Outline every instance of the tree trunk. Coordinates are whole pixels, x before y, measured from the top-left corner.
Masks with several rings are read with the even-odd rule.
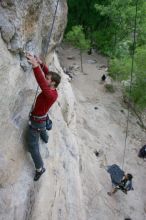
[[[117,39],[117,32],[115,28],[114,38],[114,42],[113,49],[114,47],[113,52],[114,57],[116,53]]]
[[[82,55],[82,51],[80,49],[80,54],[81,66],[81,72],[83,72],[83,68]]]

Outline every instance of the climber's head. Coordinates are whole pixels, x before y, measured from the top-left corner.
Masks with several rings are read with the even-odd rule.
[[[61,77],[58,73],[51,71],[50,70],[48,74],[46,74],[46,78],[49,86],[53,88],[53,87],[56,88],[57,88],[61,80]]]
[[[125,179],[130,180],[132,180],[133,177],[131,173],[130,175],[129,173],[125,175]]]

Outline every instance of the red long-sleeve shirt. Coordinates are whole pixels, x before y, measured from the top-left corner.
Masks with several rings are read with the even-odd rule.
[[[32,112],[32,115],[38,116],[42,116],[45,115],[56,100],[58,96],[57,90],[49,88],[47,81],[45,78],[45,76],[49,71],[47,67],[48,66],[43,65],[41,65],[41,69],[39,66],[34,68],[33,69],[36,80],[38,83],[42,91],[37,97],[36,101],[35,106]],[[43,68],[43,72],[42,70]]]

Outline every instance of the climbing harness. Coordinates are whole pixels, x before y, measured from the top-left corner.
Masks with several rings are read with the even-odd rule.
[[[57,12],[58,4],[59,4],[59,0],[57,0],[57,2],[54,14],[52,23],[50,32],[48,32],[48,40],[45,48],[44,57],[46,57],[50,42],[51,38],[51,37],[53,30],[54,25]],[[34,99],[31,109],[30,114],[31,112],[32,111],[35,104],[38,92],[39,88],[39,86],[37,86],[37,87]],[[42,68],[43,70],[43,67]]]
[[[134,65],[134,60],[136,45],[136,39],[137,23],[138,7],[138,1],[140,0],[136,0],[136,6],[135,4],[136,9],[135,14],[134,29],[133,41],[132,60],[131,70],[130,79],[129,93],[128,102],[128,109],[127,122],[126,131],[125,142],[124,151],[122,164],[122,168],[123,170],[125,159],[125,158],[127,143],[128,131],[129,123],[130,107],[130,98],[132,90],[133,75]]]

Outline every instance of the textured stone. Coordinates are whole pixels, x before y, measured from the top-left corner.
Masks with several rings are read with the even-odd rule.
[[[25,151],[27,150],[25,135],[25,130],[27,130],[28,117],[34,98],[37,86],[36,82],[30,67],[24,55],[24,50],[25,50],[37,55],[43,53],[46,44],[41,43],[48,38],[48,36],[51,26],[56,3],[52,0],[42,0],[12,1],[0,1],[0,49],[0,101],[1,105],[0,116],[1,127],[0,132],[0,139],[1,143],[0,148],[0,220],[6,220],[13,219],[18,220],[31,219],[40,209],[37,211],[33,206],[37,200],[38,192],[42,190],[42,188],[45,183],[41,182],[34,188],[33,178],[34,166],[29,154]],[[61,41],[66,23],[67,9],[66,0],[61,0],[59,5],[49,49],[50,51]],[[53,156],[53,148],[50,146],[55,146],[56,139],[50,140],[49,144],[51,149],[48,150],[47,146],[41,143],[41,150],[47,169],[48,165],[48,160]],[[61,119],[54,117],[58,110],[61,116],[61,108],[58,109],[57,103],[51,118],[55,118],[54,124]],[[62,117],[62,132],[65,126],[68,129]],[[45,215],[43,219],[50,219],[46,209]],[[54,188],[52,197],[50,196],[49,203],[52,199],[56,189]],[[54,126],[54,136],[56,131],[58,133],[58,128]],[[62,138],[58,143],[58,147],[60,146],[59,142],[65,141]],[[47,176],[47,183],[50,178],[51,177]],[[52,63],[53,66],[60,65]],[[51,172],[55,169],[52,167]],[[48,205],[49,209],[52,207]],[[60,214],[62,211],[58,211]],[[66,144],[61,145],[66,146]]]
[[[12,38],[13,37],[15,33],[15,29],[14,26],[13,26],[9,23],[8,22],[7,26],[2,26],[1,31],[2,37],[6,43],[9,43]]]
[[[46,45],[48,45],[48,38],[52,23],[56,5],[56,2],[47,0],[41,1],[42,0],[28,1],[1,1],[0,10],[0,23],[2,36],[4,40],[8,45],[9,50],[18,54],[22,48],[34,53],[41,53],[43,54],[46,49]],[[66,16],[67,12],[66,1],[64,0],[59,3],[54,29],[53,27],[53,32],[49,46],[50,46],[49,50],[55,47],[55,45],[61,41],[66,23]]]

